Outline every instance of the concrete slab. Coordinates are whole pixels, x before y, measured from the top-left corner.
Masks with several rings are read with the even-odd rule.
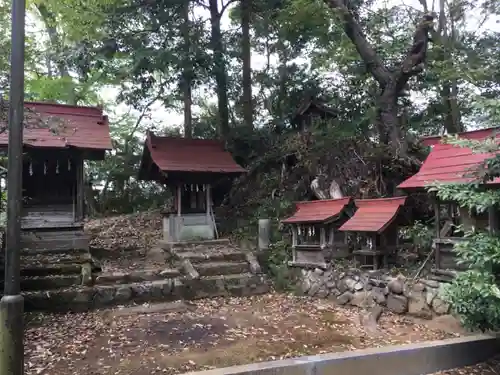
[[[487,360],[500,352],[500,338],[486,335],[476,335],[467,337],[407,345],[401,345],[347,352],[336,353],[261,363],[217,369],[199,372],[192,372],[187,374],[208,375],[422,375],[464,366],[472,365]]]

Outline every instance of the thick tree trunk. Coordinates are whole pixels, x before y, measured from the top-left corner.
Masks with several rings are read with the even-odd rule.
[[[181,87],[183,96],[184,112],[184,136],[187,138],[192,138],[192,92],[191,87],[192,83],[193,67],[191,56],[190,27],[189,12],[190,6],[190,2],[187,0],[182,2],[181,10],[182,12],[183,22],[181,28],[181,32],[184,44],[183,49],[184,56],[183,57],[183,61],[181,83]]]
[[[444,126],[447,132],[451,134],[460,132],[464,130],[461,120],[460,111],[457,98],[458,92],[458,86],[456,78],[452,78],[443,82],[440,94],[443,107],[444,122]],[[453,22],[448,22],[448,18],[446,15],[447,4],[444,0],[440,0],[440,9],[437,32],[433,36],[436,42],[440,44],[440,52],[438,58],[442,63],[446,64],[448,71],[452,72],[454,63],[450,52],[451,48],[456,41],[456,31]]]
[[[241,0],[241,16],[242,38],[241,55],[242,53],[242,78],[243,94],[242,98],[243,104],[243,111],[244,123],[247,128],[252,129],[253,127],[253,117],[252,94],[251,65],[251,52],[250,31],[251,5],[251,0]]]
[[[209,5],[211,17],[211,46],[214,55],[213,60],[213,71],[217,87],[218,106],[219,118],[219,130],[222,138],[227,138],[230,131],[229,122],[229,116],[227,90],[227,80],[222,37],[220,21],[221,17],[218,8],[218,0],[209,0]]]
[[[390,69],[384,65],[382,60],[364,34],[352,12],[348,9],[344,0],[323,0],[326,4],[341,16],[345,33],[351,40],[374,79],[378,82],[380,90],[378,101],[378,128],[381,142],[390,145],[395,155],[406,156],[407,141],[398,116],[398,100],[407,85],[409,79],[422,71],[426,60],[427,48],[429,39],[428,34],[433,25],[434,15],[425,15],[415,31],[412,45],[402,62],[394,69]]]

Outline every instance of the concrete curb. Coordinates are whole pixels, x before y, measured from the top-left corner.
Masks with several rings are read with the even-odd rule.
[[[486,360],[500,353],[500,337],[484,335],[476,335],[459,338],[406,345],[402,345],[312,356],[277,361],[267,362],[189,373],[200,375],[321,375],[423,375],[454,368],[476,364]]]

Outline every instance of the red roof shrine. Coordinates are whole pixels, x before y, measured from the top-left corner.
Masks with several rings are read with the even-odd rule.
[[[148,179],[144,170],[148,164],[152,162],[160,171],[167,173],[183,172],[196,173],[217,173],[224,174],[243,173],[247,171],[235,162],[230,153],[225,150],[223,142],[217,140],[197,139],[190,139],[178,137],[160,136],[156,136],[152,132],[148,132],[141,165],[140,179]]]
[[[295,213],[290,217],[281,222],[286,224],[301,223],[325,222],[336,218],[350,202],[351,198],[346,198],[325,200],[305,201],[295,203],[296,209]]]
[[[103,151],[112,149],[108,120],[107,116],[103,115],[103,108],[76,106],[50,103],[32,102],[25,102],[25,114],[27,124],[23,133],[24,145],[39,148],[53,148],[60,149],[73,147],[74,148],[90,150]],[[8,131],[4,131],[0,136],[0,147],[4,147],[8,146]]]
[[[473,180],[472,173],[487,159],[494,157],[496,153],[475,153],[469,148],[440,143],[442,137],[436,136],[423,139],[424,144],[432,147],[431,151],[421,167],[418,173],[404,181],[397,187],[403,189],[422,188],[435,183],[463,183]],[[483,140],[489,137],[494,136],[499,137],[495,133],[499,128],[491,128],[461,133],[458,134],[459,138],[474,140]],[[500,179],[496,179],[488,183],[500,184]]]
[[[385,230],[395,219],[400,209],[405,203],[407,197],[396,197],[392,198],[364,199],[354,200],[357,210],[353,216],[338,229],[344,231],[373,232],[379,233]]]

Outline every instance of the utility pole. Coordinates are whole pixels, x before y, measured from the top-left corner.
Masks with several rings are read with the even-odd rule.
[[[22,192],[22,173],[24,110],[25,12],[25,0],[12,0],[11,55],[9,104],[9,121],[7,193],[7,219],[4,294],[0,301],[0,375],[24,375],[24,352],[23,341],[24,329],[23,325],[24,303],[20,288],[20,248]]]

